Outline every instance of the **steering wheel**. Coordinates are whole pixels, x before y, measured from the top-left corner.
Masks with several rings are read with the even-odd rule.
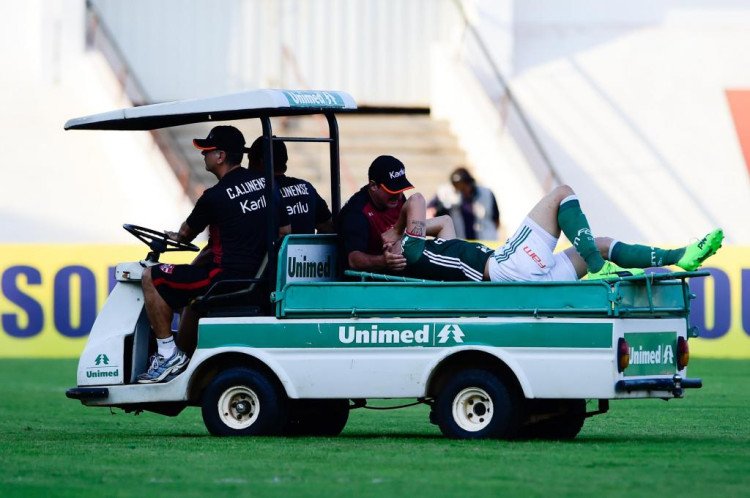
[[[194,244],[177,241],[169,238],[165,232],[161,232],[147,228],[129,224],[124,224],[123,228],[149,247],[151,251],[158,254],[160,253],[174,251],[191,251],[195,252],[200,251],[200,248]]]

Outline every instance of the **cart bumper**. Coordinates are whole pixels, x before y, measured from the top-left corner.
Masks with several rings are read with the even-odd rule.
[[[692,378],[682,379],[679,375],[675,375],[671,378],[654,378],[621,380],[616,383],[615,388],[616,392],[653,391],[666,391],[670,392],[676,397],[682,397],[685,389],[702,387],[702,379],[696,378]]]
[[[101,387],[77,387],[66,390],[66,397],[83,401],[88,400],[101,399],[109,397],[109,389]]]

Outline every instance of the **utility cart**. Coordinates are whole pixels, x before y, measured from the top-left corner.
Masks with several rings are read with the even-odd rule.
[[[610,400],[643,398],[680,399],[688,388],[701,388],[701,380],[687,377],[688,339],[696,334],[688,321],[691,295],[687,279],[707,275],[703,272],[656,273],[607,281],[525,283],[441,282],[342,270],[336,235],[290,235],[276,242],[275,227],[269,227],[267,274],[227,293],[218,285],[192,304],[201,315],[197,348],[184,372],[160,384],[137,384],[136,377],[146,369],[148,355],[153,346],[141,288],[142,272],[168,250],[195,250],[194,246],[170,241],[163,232],[126,225],[150,249],[144,260],[117,265],[116,284],[93,327],[78,366],[77,385],[66,394],[88,406],[118,407],[128,411],[148,410],[174,416],[187,406],[200,406],[206,427],[213,435],[337,435],[344,429],[350,409],[364,407],[373,399],[410,399],[430,406],[430,421],[451,438],[575,438],[587,417],[607,412]],[[208,121],[260,119],[266,142],[266,183],[273,188],[272,140],[320,142],[330,151],[331,206],[335,218],[340,208],[338,128],[335,114],[356,111],[355,101],[345,92],[323,91],[259,90],[220,97],[144,106],[70,120],[65,129],[145,130]],[[270,117],[322,114],[330,127],[325,137],[274,137]]]

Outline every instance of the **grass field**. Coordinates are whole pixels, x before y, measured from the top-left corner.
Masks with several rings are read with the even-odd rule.
[[[693,359],[690,375],[704,378],[704,389],[688,392],[686,399],[668,401],[652,400],[612,402],[609,414],[589,419],[577,439],[570,442],[451,441],[443,438],[436,427],[427,423],[427,409],[423,406],[391,411],[354,410],[343,434],[336,438],[256,438],[232,439],[209,437],[197,409],[189,408],[175,419],[148,413],[137,416],[101,408],[88,408],[64,397],[64,390],[75,383],[75,360],[0,360],[0,497],[31,496],[249,496],[327,497],[408,496],[452,497],[463,496],[685,496],[750,496],[750,361]]]

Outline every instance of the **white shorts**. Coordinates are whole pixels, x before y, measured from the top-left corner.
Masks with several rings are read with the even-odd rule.
[[[503,246],[495,250],[489,261],[489,275],[491,281],[505,282],[520,281],[566,281],[577,280],[577,274],[570,260],[563,252],[553,253],[557,243],[557,238],[548,233],[530,218],[526,217],[517,231],[506,242]]]

